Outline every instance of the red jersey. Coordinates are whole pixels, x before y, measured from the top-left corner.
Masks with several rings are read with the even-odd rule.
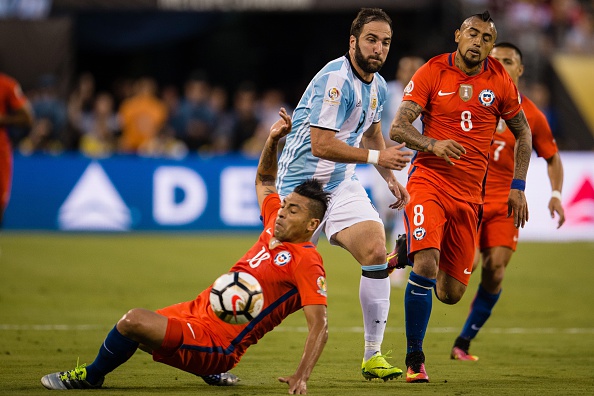
[[[490,156],[485,189],[486,201],[491,202],[507,202],[514,171],[514,154],[515,138],[511,131],[506,126],[505,122],[501,120],[496,131],[491,148]],[[522,106],[532,133],[532,145],[538,156],[548,159],[558,152],[557,146],[545,116],[530,99],[522,95]]]
[[[23,108],[26,104],[27,100],[21,89],[21,88],[17,81],[6,75],[0,73],[0,114],[5,115],[13,111]],[[6,133],[6,128],[1,126],[0,127],[0,133]]]
[[[264,304],[261,313],[249,323],[241,325],[228,324],[219,319],[211,309],[209,301],[210,287],[203,291],[193,300],[173,305],[155,311],[169,318],[166,336],[160,349],[153,351],[153,359],[180,369],[200,375],[219,373],[227,371],[237,364],[248,347],[255,343],[292,313],[307,305],[327,305],[325,273],[321,257],[312,243],[284,243],[270,246],[281,200],[277,194],[271,194],[263,200],[262,213],[264,229],[257,242],[230,270],[247,272],[259,280],[263,290]]]
[[[255,343],[269,331],[279,324],[290,314],[300,309],[305,305],[327,305],[325,271],[323,267],[322,258],[312,242],[298,243],[289,243],[285,242],[270,249],[270,243],[273,238],[275,223],[281,203],[278,194],[271,194],[265,198],[262,207],[262,214],[264,229],[256,243],[230,270],[247,272],[259,280],[263,290],[264,300],[263,310],[266,314],[245,336],[236,348],[240,354],[250,345]],[[227,325],[221,330],[228,330],[237,335],[237,325]],[[253,326],[253,322],[248,325]]]
[[[454,160],[455,166],[448,165],[445,160],[430,153],[418,152],[413,159],[409,172],[409,178],[421,177],[428,180],[440,190],[465,201],[479,204],[483,202],[483,183],[487,169],[490,146],[499,119],[508,120],[517,115],[521,109],[519,94],[513,82],[501,64],[490,56],[485,59],[481,72],[470,77],[454,65],[455,53],[438,55],[430,60],[417,71],[405,89],[403,100],[410,100],[422,106],[423,135],[439,140],[453,139],[464,147],[467,152],[458,160]]]
[[[12,149],[9,136],[5,127],[0,126],[0,220],[2,217],[2,213],[8,204],[10,195],[12,176]],[[5,115],[22,108],[27,104],[27,100],[22,91],[19,84],[15,80],[4,74],[0,74],[0,115]]]

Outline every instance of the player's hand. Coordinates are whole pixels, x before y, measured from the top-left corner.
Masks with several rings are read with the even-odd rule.
[[[401,170],[406,167],[411,160],[413,152],[409,150],[400,150],[405,147],[405,143],[401,143],[380,151],[378,165],[388,169],[395,170]]]
[[[511,189],[508,198],[508,218],[513,214],[514,218],[514,224],[516,228],[522,227],[523,228],[528,220],[529,216],[527,203],[524,192],[520,190],[515,189]]]
[[[451,158],[458,160],[464,154],[466,154],[466,151],[462,145],[453,140],[437,140],[432,144],[427,149],[437,156],[442,158],[450,165],[455,165]]]
[[[293,395],[294,394],[307,394],[307,385],[305,380],[297,377],[293,375],[294,376],[283,377],[279,377],[278,380],[283,383],[287,383],[289,386],[289,394]]]
[[[389,205],[390,209],[399,210],[403,209],[406,204],[410,201],[410,196],[408,192],[404,186],[397,182],[394,184],[390,182],[388,186],[390,190],[397,200],[393,203]]]
[[[553,218],[554,219],[556,212],[558,215],[558,224],[557,229],[558,229],[563,225],[565,221],[565,217],[564,210],[562,206],[561,202],[558,198],[554,197],[552,197],[549,202],[548,207],[552,219]]]
[[[281,118],[272,125],[270,129],[270,137],[276,139],[280,139],[290,133],[292,125],[291,117],[287,114],[286,109],[281,107],[279,111],[279,115]]]

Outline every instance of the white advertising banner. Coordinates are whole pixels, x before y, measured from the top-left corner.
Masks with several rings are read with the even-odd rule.
[[[520,230],[520,241],[594,241],[594,153],[586,152],[561,152],[561,157],[564,169],[564,179],[562,197],[567,222],[557,230],[557,218],[552,219],[548,209],[548,205],[551,195],[551,187],[547,171],[547,162],[533,154],[530,164],[527,181],[526,194],[529,207],[529,220],[525,228]],[[373,195],[371,184],[384,182],[377,179],[375,170],[370,166],[366,166],[357,169],[360,180]],[[407,174],[408,169],[395,173],[398,179],[402,184],[406,184]]]

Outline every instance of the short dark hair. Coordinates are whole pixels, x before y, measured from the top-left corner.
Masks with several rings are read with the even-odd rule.
[[[330,193],[325,191],[324,191],[322,183],[315,179],[309,179],[296,186],[293,192],[310,199],[312,201],[308,208],[314,218],[318,218],[322,220],[327,209]]]
[[[494,46],[494,48],[506,48],[511,49],[518,53],[521,62],[523,58],[523,56],[521,50],[515,45],[511,43],[507,42],[502,42],[500,43],[496,43]]]
[[[382,21],[388,23],[392,32],[392,21],[390,17],[382,9],[378,8],[361,8],[361,9],[352,23],[350,31],[350,35],[354,35],[358,39],[365,24],[376,21]]]

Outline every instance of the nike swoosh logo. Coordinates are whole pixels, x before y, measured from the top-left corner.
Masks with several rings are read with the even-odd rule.
[[[413,290],[412,289],[411,294],[416,295],[425,296],[428,294],[426,293],[417,293]]]
[[[471,329],[475,331],[479,331],[481,327],[479,327],[474,324],[472,324],[471,327]]]
[[[467,270],[469,269],[464,269],[464,274],[472,274],[472,271]]]
[[[195,335],[194,331],[190,323],[188,322],[186,323],[190,330],[194,339],[196,338]]]
[[[235,318],[237,315],[237,305],[236,303],[241,300],[241,297],[237,295],[233,295],[231,299],[231,301],[233,309],[233,314]]]
[[[456,91],[452,92],[442,92],[441,89],[438,93],[438,96],[446,96],[451,95],[455,93],[456,93]]]

